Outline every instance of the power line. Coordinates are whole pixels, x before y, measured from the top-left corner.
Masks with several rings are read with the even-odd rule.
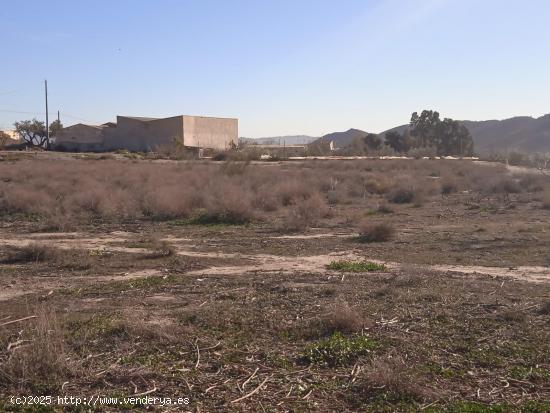
[[[60,112],[63,116],[78,120],[90,123],[100,123],[102,122],[86,119],[84,119],[80,117],[66,113],[67,112]]]
[[[44,112],[36,112],[22,111],[6,109],[0,109],[0,112],[13,113],[22,114],[39,115],[43,115],[46,113]],[[90,123],[100,123],[102,122],[82,118],[78,116],[72,115],[65,112],[59,112],[65,117]],[[57,115],[57,111],[55,112],[48,112],[48,115]]]
[[[35,112],[21,111],[5,109],[0,109],[0,112],[16,113],[23,114],[27,114],[42,115],[45,113],[43,112]]]
[[[11,94],[17,92],[17,90],[8,90],[10,91],[6,91],[0,92],[0,96]]]

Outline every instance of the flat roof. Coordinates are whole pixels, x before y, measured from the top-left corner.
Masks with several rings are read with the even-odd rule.
[[[188,115],[182,114],[184,115],[178,115],[161,118],[143,117],[133,116],[117,115],[117,117],[126,118],[141,121],[154,121],[158,120],[169,119],[179,117],[187,117],[200,118],[221,119],[227,119],[238,120],[238,118],[207,116]]]
[[[159,118],[143,117],[127,116],[121,115],[117,115],[117,117],[121,117],[135,120],[142,121],[149,121],[162,119],[164,118]]]

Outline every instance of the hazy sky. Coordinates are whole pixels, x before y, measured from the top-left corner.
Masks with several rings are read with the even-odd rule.
[[[279,0],[222,1],[204,0],[64,0],[3,0],[0,9],[0,41],[2,57],[0,68],[0,128],[9,128],[14,121],[34,117],[44,118],[43,78],[49,79],[50,112],[61,111],[62,123],[101,123],[115,119],[116,114],[160,117],[182,114],[239,117],[240,136],[256,137],[295,134],[319,135],[352,127],[375,132],[408,122],[411,112],[429,108],[456,119],[498,119],[518,115],[539,116],[550,112],[550,0],[375,0],[371,1]]]

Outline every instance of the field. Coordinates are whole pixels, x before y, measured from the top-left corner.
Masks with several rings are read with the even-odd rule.
[[[24,412],[215,411],[550,412],[550,177],[535,170],[511,171],[501,164],[453,160],[383,160],[270,162],[151,161],[100,156],[51,158],[5,155],[0,166],[0,411]],[[12,395],[49,395],[122,397],[131,396],[189,398],[189,404],[182,406],[133,406],[129,404],[85,406],[15,406],[9,401]]]

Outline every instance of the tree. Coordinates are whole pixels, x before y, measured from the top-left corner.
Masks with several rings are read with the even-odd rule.
[[[51,123],[49,128],[50,130],[50,137],[54,137],[58,135],[59,131],[63,128],[63,124],[58,120],[55,120],[55,121]]]
[[[370,133],[364,138],[365,144],[366,144],[368,149],[373,150],[378,150],[382,147],[382,142],[381,138],[377,135],[372,133]]]
[[[307,145],[307,154],[310,156],[323,156],[328,155],[331,153],[330,142],[325,140],[320,139],[313,142]]]
[[[473,156],[473,140],[468,129],[457,121],[453,120],[449,118],[445,118],[438,127],[438,142],[437,149],[439,155],[450,155]]]
[[[390,131],[385,134],[385,144],[390,147],[394,149],[396,152],[400,153],[407,152],[411,147],[410,139],[407,134],[403,135],[396,131]]]
[[[410,126],[410,134],[413,139],[413,145],[420,148],[432,147],[436,149],[438,155],[444,156],[449,155],[471,156],[473,153],[473,140],[467,128],[459,122],[449,118],[441,120],[438,112],[430,110],[423,110],[420,117],[416,111],[411,115]]]
[[[437,147],[437,129],[441,121],[439,117],[439,113],[437,111],[427,110],[423,110],[420,117],[416,111],[411,115],[410,126],[411,135],[415,141],[415,146],[420,147],[428,147],[432,146]]]
[[[0,131],[0,147],[4,146],[8,141],[10,138],[10,136],[6,133],[4,131]]]
[[[15,130],[26,144],[30,146],[41,147],[49,147],[50,143],[48,139],[45,123],[36,119],[31,120],[25,120],[14,123]],[[56,136],[63,126],[60,122],[56,120],[50,124],[49,128],[50,132],[50,137]]]

